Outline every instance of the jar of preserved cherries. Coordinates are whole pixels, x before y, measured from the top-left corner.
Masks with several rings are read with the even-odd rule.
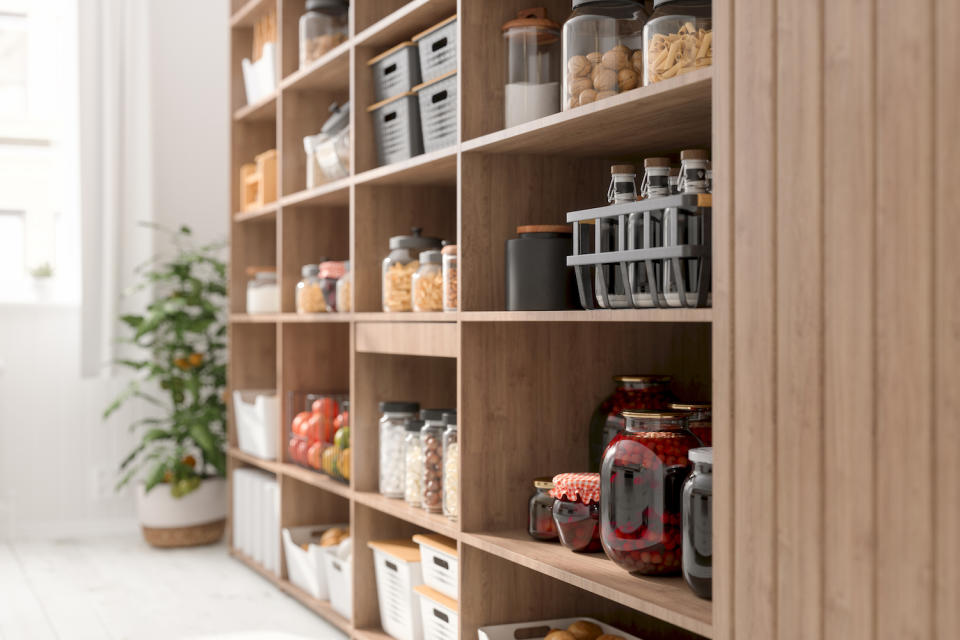
[[[712,409],[710,403],[671,403],[670,408],[674,410],[683,411],[688,413],[688,428],[700,441],[704,447],[712,447]]]
[[[555,499],[550,495],[550,491],[554,486],[551,477],[542,477],[534,480],[535,493],[529,500],[529,517],[528,532],[530,536],[536,540],[545,541],[555,541],[559,538],[553,518],[553,506]]]
[[[682,496],[683,524],[682,555],[682,566],[684,579],[697,596],[707,599],[712,599],[712,473],[713,457],[712,448],[707,447],[689,450],[689,458],[693,465],[693,471],[683,485]]]
[[[667,375],[620,375],[613,378],[616,384],[616,390],[600,404],[591,418],[589,440],[590,468],[593,472],[599,470],[604,451],[619,431],[624,428],[624,420],[621,413],[628,410],[666,409],[675,399],[669,389],[671,377]]]
[[[600,531],[603,548],[614,562],[634,574],[647,575],[678,574],[681,568],[682,523],[681,506],[682,485],[691,470],[687,452],[700,444],[686,428],[687,413],[667,410],[657,411],[624,411],[625,429],[618,434],[605,453],[601,467]]]
[[[564,546],[576,552],[598,552],[602,550],[598,523],[600,494],[600,478],[598,473],[562,473],[553,478],[553,487],[550,491],[550,495],[555,498],[553,509],[553,517],[560,541]]]

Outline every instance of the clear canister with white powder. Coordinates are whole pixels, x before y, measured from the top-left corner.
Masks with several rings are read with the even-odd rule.
[[[560,25],[547,18],[545,8],[537,7],[519,11],[516,18],[502,25],[504,41],[507,48],[506,62],[505,105],[505,127],[510,127],[555,113],[560,110],[560,52],[559,47]]]

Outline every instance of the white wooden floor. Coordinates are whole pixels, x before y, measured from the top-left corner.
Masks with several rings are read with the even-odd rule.
[[[0,543],[0,640],[96,639],[291,640],[310,638],[338,640],[345,636],[241,564],[229,558],[223,545],[183,550],[157,551],[133,535],[93,539]]]

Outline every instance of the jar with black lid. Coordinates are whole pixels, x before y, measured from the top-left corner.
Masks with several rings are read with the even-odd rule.
[[[644,86],[712,65],[712,37],[711,0],[654,0],[654,10],[643,30],[644,67],[643,80]]]
[[[712,599],[712,472],[713,458],[712,447],[691,449],[688,453],[689,459],[693,466],[693,471],[684,483],[682,493],[683,525],[682,564],[683,575],[690,588],[701,598]]]
[[[505,248],[506,276],[506,307],[507,311],[530,310],[559,310],[579,308],[577,287],[573,269],[566,266],[566,257],[572,254],[572,227],[568,225],[524,225],[517,228],[518,238],[507,239]]]
[[[299,62],[301,68],[305,67],[347,40],[349,2],[345,0],[306,0],[305,6],[306,12],[299,18]]]

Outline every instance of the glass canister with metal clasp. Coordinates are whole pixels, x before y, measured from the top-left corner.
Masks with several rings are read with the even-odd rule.
[[[712,447],[690,449],[688,454],[694,470],[684,483],[682,491],[683,529],[682,556],[682,572],[685,580],[695,594],[702,598],[712,599],[712,476],[713,456]]]
[[[621,308],[630,306],[623,276],[619,264],[603,264],[595,266],[596,303],[602,308]],[[636,172],[634,165],[626,164],[611,165],[611,180],[608,188],[607,199],[610,204],[619,204],[637,201]],[[618,247],[618,240],[620,229],[619,217],[597,218],[599,244],[596,248],[597,252],[612,252],[624,247]]]
[[[560,64],[559,55],[560,25],[548,19],[544,7],[536,7],[519,11],[516,18],[509,21],[502,26],[503,35],[507,50],[506,60],[507,64],[506,74],[504,111],[505,127],[510,127],[555,113],[560,110]]]

